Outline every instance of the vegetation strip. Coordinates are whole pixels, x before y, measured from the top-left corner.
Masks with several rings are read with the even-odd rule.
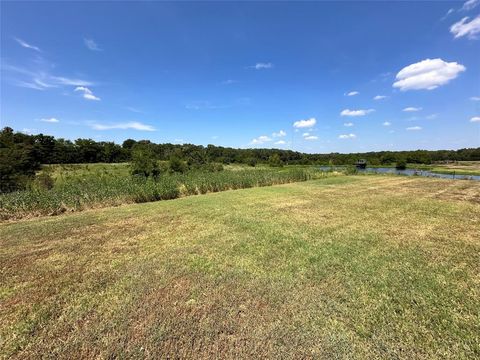
[[[24,217],[47,215],[54,215],[69,211],[78,211],[88,208],[112,206],[128,203],[137,203],[172,199],[185,196],[230,190],[302,181],[327,176],[327,174],[315,169],[301,168],[287,168],[283,169],[262,169],[212,172],[192,171],[185,173],[166,174],[156,179],[118,175],[114,173],[86,172],[65,178],[59,178],[52,189],[35,188],[0,195],[0,219],[16,219]]]

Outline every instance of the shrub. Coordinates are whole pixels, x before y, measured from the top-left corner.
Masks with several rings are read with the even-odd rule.
[[[169,161],[169,171],[172,173],[182,173],[186,172],[187,168],[186,164],[178,157],[174,155],[174,156],[171,157]]]
[[[407,163],[405,159],[399,159],[401,160],[397,160],[396,165],[397,166],[395,166],[397,170],[405,170],[407,167]]]
[[[53,188],[55,184],[54,180],[48,172],[42,172],[36,176],[33,183],[35,187],[45,190],[49,190]]]
[[[152,148],[149,144],[137,144],[133,146],[132,152],[131,171],[132,175],[147,177],[151,176],[155,178],[160,175],[160,170],[158,166],[158,162],[155,154]]]
[[[281,167],[283,166],[283,162],[278,154],[274,154],[270,156],[268,162],[271,167]]]

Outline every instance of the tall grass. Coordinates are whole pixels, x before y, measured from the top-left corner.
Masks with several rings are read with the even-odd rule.
[[[86,171],[80,176],[63,176],[61,180],[57,182],[53,189],[48,190],[36,188],[0,195],[0,219],[12,219],[32,216],[49,215],[54,215],[69,211],[77,211],[87,208],[113,206],[125,203],[144,202],[173,199],[178,197],[213,192],[303,181],[316,177],[326,176],[323,172],[313,169],[299,168],[289,168],[285,169],[265,169],[212,172],[193,171],[183,174],[165,175],[156,180],[132,177],[109,173],[94,172],[90,174]]]

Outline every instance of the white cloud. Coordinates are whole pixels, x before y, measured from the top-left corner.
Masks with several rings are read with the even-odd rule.
[[[357,91],[352,91],[345,94],[347,96],[354,96],[359,94],[359,92]]]
[[[351,122],[348,122],[343,124],[345,127],[351,127],[355,125]]]
[[[402,110],[404,112],[414,112],[421,111],[422,109],[422,107],[407,107]]]
[[[301,135],[304,137],[308,136],[311,134],[308,132],[306,132]]]
[[[461,10],[466,11],[472,10],[473,9],[478,5],[480,4],[480,0],[467,0],[463,5],[461,9]]]
[[[55,81],[57,83],[62,85],[81,86],[89,86],[94,85],[92,82],[79,79],[75,79],[63,77],[52,76],[51,79]]]
[[[84,43],[88,49],[92,50],[93,51],[101,51],[104,50],[100,48],[96,42],[92,39],[90,39],[84,38]]]
[[[251,144],[261,144],[272,141],[272,140],[269,136],[263,135],[253,139],[251,142]]]
[[[392,122],[386,121],[381,124],[384,126],[389,126],[392,124],[390,123]]]
[[[273,144],[280,145],[284,145],[287,143],[285,142],[287,141],[281,140],[278,141]]]
[[[480,96],[474,96],[469,98],[471,99],[469,100],[476,101],[480,101]]]
[[[309,136],[304,137],[304,139],[310,141],[317,140],[318,138],[318,136],[311,135]]]
[[[276,132],[272,133],[272,136],[275,137],[283,137],[287,135],[285,131],[283,130],[278,131],[280,132]]]
[[[59,120],[53,117],[49,118],[44,118],[40,119],[40,121],[50,123],[59,123]]]
[[[377,95],[372,99],[376,100],[380,100],[385,99],[388,97],[384,95]]]
[[[442,21],[446,19],[449,15],[455,11],[455,9],[451,8],[447,11],[447,12],[440,20]]]
[[[40,48],[37,47],[30,44],[29,44],[23,40],[18,38],[14,37],[14,41],[15,39],[22,47],[34,50],[38,52],[41,52]]]
[[[450,27],[450,31],[454,36],[454,38],[458,38],[466,36],[470,39],[477,39],[480,32],[480,15],[474,19],[467,23],[469,17],[465,17]]]
[[[398,88],[402,91],[426,89],[431,90],[446,84],[457,77],[462,72],[466,70],[465,66],[461,65],[456,62],[446,62],[439,58],[435,59],[428,59],[406,66],[396,74],[396,82],[394,82],[393,87]]]
[[[295,121],[293,124],[293,127],[298,128],[310,128],[316,125],[316,119],[314,118],[309,118],[311,119]]]
[[[267,63],[259,62],[261,63],[257,63],[254,65],[250,66],[250,68],[253,68],[257,70],[266,69],[268,69],[273,68],[273,64],[269,62]]]
[[[431,114],[427,116],[426,117],[427,120],[432,120],[437,118],[438,116],[438,114]]]
[[[86,87],[81,86],[74,88],[74,91],[79,91],[83,93],[83,97],[88,100],[93,100],[97,101],[101,100],[100,98],[96,97],[90,89]]]
[[[342,116],[349,116],[353,117],[360,116],[364,116],[370,113],[376,111],[373,109],[367,109],[353,110],[345,109],[339,114]]]
[[[352,133],[348,134],[345,134],[339,135],[339,139],[352,139],[356,138],[356,135]]]
[[[39,90],[45,90],[50,88],[54,88],[71,85],[72,86],[89,86],[94,85],[93,82],[84,80],[52,75],[49,73],[48,69],[36,70],[32,70],[17,66],[1,63],[1,69],[17,75],[22,78],[14,80],[13,84],[17,86]]]
[[[102,124],[94,123],[89,125],[95,130],[108,130],[119,129],[123,130],[132,129],[142,131],[155,131],[154,127],[150,125],[144,124],[140,122],[133,121],[133,122],[120,123],[110,124]]]
[[[36,131],[36,129],[24,128],[20,131],[23,133],[27,135],[33,135]]]
[[[422,130],[422,127],[418,126],[415,126],[411,127],[407,127],[406,130],[409,131],[417,131]]]
[[[470,122],[480,122],[480,116],[474,116],[476,117],[472,117],[470,120]]]

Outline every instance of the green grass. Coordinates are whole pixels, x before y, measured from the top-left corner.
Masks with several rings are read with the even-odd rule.
[[[202,194],[228,190],[272,185],[305,180],[326,176],[323,172],[314,169],[292,167],[288,168],[244,170],[240,169],[233,171],[228,170],[213,173],[201,171],[190,171],[184,174],[164,174],[158,180],[131,177],[128,173],[123,174],[128,168],[121,164],[117,168],[113,165],[103,169],[101,163],[92,168],[85,166],[71,169],[65,168],[54,170],[55,184],[53,189],[47,190],[35,187],[27,190],[0,195],[0,219],[14,219],[45,215],[56,215],[64,212],[79,211],[89,208],[113,206],[129,203],[135,203],[172,199],[184,196]]]
[[[222,192],[167,201],[85,211],[80,213],[0,224],[0,353],[3,358],[163,358],[273,358],[443,359],[476,358],[480,357],[480,270],[480,183],[417,178],[371,176],[339,176],[292,184]]]

